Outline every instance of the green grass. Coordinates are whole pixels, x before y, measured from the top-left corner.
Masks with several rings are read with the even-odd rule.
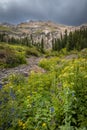
[[[0,68],[14,67],[20,65],[21,64],[25,64],[26,62],[26,58],[30,56],[40,56],[41,55],[39,51],[34,47],[29,48],[29,47],[18,45],[9,44],[5,43],[0,43]]]
[[[0,31],[11,31],[11,28],[9,27],[1,26],[0,24]]]

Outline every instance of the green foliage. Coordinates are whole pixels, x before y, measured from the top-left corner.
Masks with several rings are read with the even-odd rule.
[[[37,56],[37,57],[41,55],[39,51],[34,47],[30,48],[27,48],[26,51],[26,56]]]
[[[34,53],[32,49],[33,48],[35,52],[37,52],[35,54],[38,55],[37,53],[42,52],[40,53],[45,53],[44,46],[44,39],[42,38],[40,43],[36,43],[33,38],[32,33],[30,36],[26,36],[23,38],[16,38],[15,36],[11,36],[11,37],[6,33],[2,33],[4,32],[0,33],[0,42],[4,42],[13,45],[11,44],[16,45],[20,45],[25,46],[31,48],[30,52],[31,50],[31,54],[32,52],[34,54]],[[35,51],[40,51],[38,52]]]
[[[20,75],[12,75],[7,79],[9,79],[9,83],[7,84],[1,89],[0,94],[0,128],[2,128],[5,130],[36,130],[87,130],[87,77],[87,61],[86,56],[82,58],[82,51],[79,55],[79,58],[75,59],[65,60],[64,57],[60,58],[58,57],[54,57],[46,59],[42,59],[39,64],[39,65],[47,70],[49,70],[45,73],[36,73],[32,71],[31,72],[29,78],[27,79]]]
[[[23,47],[12,46],[4,43],[1,43],[0,46],[0,68],[7,67],[14,67],[20,64],[25,64],[26,63],[25,54],[24,55],[25,51],[21,48]]]
[[[48,59],[50,58],[45,59],[47,58],[42,59],[39,63],[39,66],[47,70],[52,70],[53,66],[57,64],[59,62],[59,58],[57,57],[54,58],[53,56],[52,58]]]
[[[60,51],[62,49],[66,47],[67,51],[70,51],[75,49],[79,51],[82,49],[87,48],[87,29],[79,29],[81,30],[77,30],[74,32],[70,32],[68,36],[67,31],[66,29],[65,32],[65,33],[63,37],[62,36],[61,34],[61,39],[59,39],[53,40],[52,45],[52,49],[56,51]]]
[[[44,42],[43,37],[41,40],[40,49],[43,54],[44,52]]]
[[[14,67],[20,64],[25,64],[26,62],[25,57],[22,55],[13,54],[9,55],[6,59],[6,67]]]
[[[18,45],[7,44],[2,42],[0,44],[0,68],[9,67],[13,67],[17,66],[21,64],[26,64],[26,58],[30,56],[37,56],[37,57],[41,56],[40,50],[39,52],[36,47],[29,47]]]

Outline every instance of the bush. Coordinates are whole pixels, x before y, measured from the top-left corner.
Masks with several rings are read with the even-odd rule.
[[[54,66],[58,64],[59,60],[59,58],[57,57],[51,57],[53,58],[49,58],[45,59],[47,58],[42,59],[39,63],[39,66],[47,70],[51,70],[53,67]]]
[[[24,56],[16,55],[11,55],[7,57],[6,60],[6,67],[14,67],[20,64],[25,64],[26,62],[25,57]]]
[[[40,52],[35,48],[29,48],[27,49],[26,50],[26,56],[31,56],[29,55],[34,56],[38,56],[36,57],[40,56]]]
[[[20,51],[15,49],[17,48],[10,47],[12,46],[6,44],[6,46],[0,47],[0,67],[14,67],[20,64],[22,64],[26,63],[25,55],[23,51],[22,52],[18,52]]]

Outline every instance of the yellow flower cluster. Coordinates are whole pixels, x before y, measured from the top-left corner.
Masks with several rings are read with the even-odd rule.
[[[87,68],[87,63],[85,59],[80,58],[78,59],[73,60],[69,61],[62,60],[64,61],[62,61],[64,65],[62,69],[60,75],[59,73],[59,78],[61,81],[63,85],[63,87],[71,87],[71,89],[74,85],[74,79],[77,74],[77,73],[82,76],[84,77],[82,78],[86,78],[87,76],[86,77],[87,73],[87,70],[86,72]]]
[[[28,99],[30,99],[30,96],[27,96]]]
[[[18,124],[22,129],[25,129],[26,127],[25,123],[24,123],[20,120],[19,119]]]
[[[31,107],[31,97],[32,96],[28,95],[26,101],[27,107]]]
[[[46,123],[44,123],[43,122],[42,127],[45,127],[46,125]]]

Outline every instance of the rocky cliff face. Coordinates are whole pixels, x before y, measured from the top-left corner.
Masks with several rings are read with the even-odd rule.
[[[34,41],[34,42],[38,43],[36,42],[41,42],[42,37],[44,39],[45,47],[47,48],[51,48],[52,46],[52,39],[55,39],[60,37],[62,33],[63,36],[66,29],[67,29],[68,32],[76,30],[75,29],[75,28],[71,26],[70,27],[68,26],[63,25],[55,24],[54,23],[50,21],[46,22],[39,21],[37,22],[31,21],[26,23],[22,23],[18,25],[17,24],[18,31],[19,29],[21,33],[26,35],[28,36],[32,35],[32,37]]]
[[[16,26],[4,23],[5,24],[0,24],[0,32],[2,33],[6,33],[11,37],[19,38],[23,38],[27,36],[27,37],[31,38],[32,37],[34,43],[37,44],[39,42],[41,42],[42,37],[44,41],[44,43],[46,48],[51,48],[52,46],[52,39],[60,38],[61,34],[64,35],[66,29],[68,34],[70,31],[74,31],[81,28],[86,28],[87,26],[87,24],[83,24],[83,25],[77,27],[73,26],[67,26],[59,24],[56,24],[50,21],[45,22],[41,21],[30,21],[28,22],[21,23],[17,25]]]

